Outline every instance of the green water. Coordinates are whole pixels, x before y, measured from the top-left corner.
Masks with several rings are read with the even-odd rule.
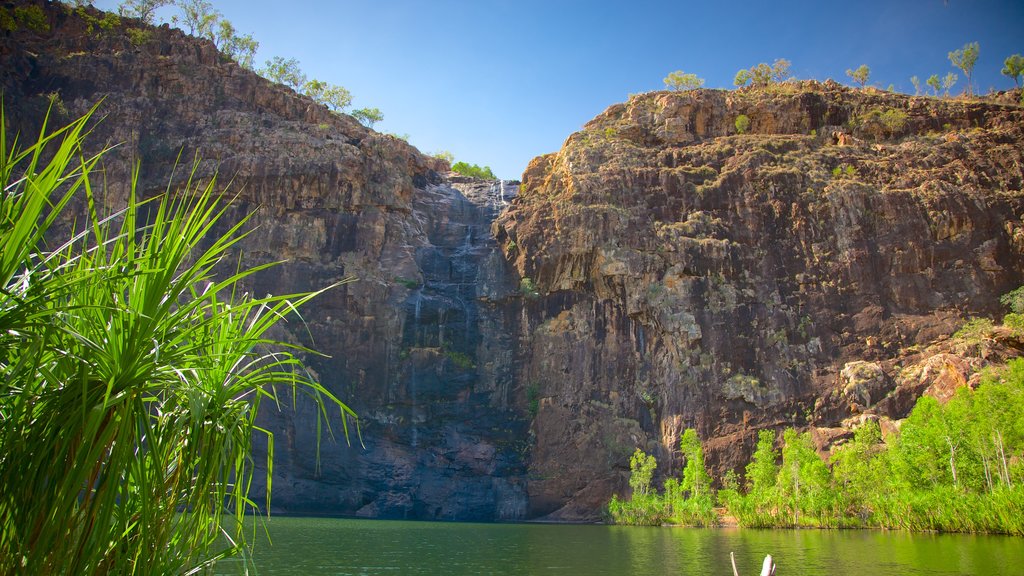
[[[662,528],[580,525],[497,524],[446,523],[274,517],[267,522],[272,544],[260,540],[254,556],[259,575],[713,575],[732,576],[729,552],[735,552],[741,576],[757,576],[765,553],[775,556],[779,576],[818,575],[840,576],[889,575],[1024,575],[1024,539],[998,536],[911,534],[901,532]],[[230,562],[220,565],[219,574],[236,574]]]

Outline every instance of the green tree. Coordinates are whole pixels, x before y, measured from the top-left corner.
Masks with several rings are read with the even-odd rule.
[[[860,65],[856,70],[847,69],[846,74],[858,84],[859,84],[861,88],[865,87],[869,79],[870,73],[870,68],[865,64]]]
[[[937,97],[942,86],[942,82],[937,74],[933,74],[926,80],[926,84],[933,89],[933,95]]]
[[[951,89],[956,83],[958,80],[958,75],[954,73],[950,72],[944,77],[942,82],[942,86],[944,90],[944,95],[948,97]]]
[[[470,164],[461,161],[453,164],[451,166],[452,171],[467,176],[481,179],[492,180],[496,180],[497,178],[493,173],[490,167],[488,166],[481,167],[475,164]]]
[[[922,88],[920,80],[917,76],[912,76],[910,79],[915,91],[915,96],[919,96],[922,92]]]
[[[314,79],[304,83],[302,88],[302,92],[316,101],[326,106],[331,110],[339,113],[344,111],[351,105],[352,97],[351,93],[343,87]],[[304,74],[300,78],[305,78]],[[376,110],[379,115],[379,110],[371,109]]]
[[[181,19],[187,28],[189,34],[200,38],[215,39],[215,29],[222,16],[208,0],[177,0],[176,4],[181,12]]]
[[[663,81],[666,87],[678,91],[691,90],[699,88],[704,85],[704,79],[700,78],[695,74],[689,73],[684,73],[680,69],[669,74]]]
[[[630,458],[630,468],[631,472],[629,484],[633,492],[634,499],[638,496],[644,496],[649,493],[654,472],[657,466],[657,462],[653,455],[648,455],[638,448]]]
[[[755,87],[766,87],[773,83],[782,83],[790,78],[789,71],[791,64],[787,59],[778,59],[770,66],[765,63],[760,63],[746,70],[740,70],[736,75],[734,79],[734,84],[738,87],[742,87],[749,83]]]
[[[841,446],[833,452],[831,459],[833,466],[832,471],[834,480],[843,500],[843,509],[846,514],[855,518],[863,525],[872,517],[876,493],[884,487],[887,481],[884,464],[879,460],[885,448],[882,442],[880,427],[876,421],[868,421],[855,430],[853,441]]]
[[[954,67],[961,69],[965,74],[967,82],[967,92],[969,96],[973,95],[972,80],[972,75],[979,53],[979,44],[976,42],[966,44],[966,45],[960,49],[948,53],[948,57]]]
[[[831,488],[831,476],[827,467],[815,451],[809,434],[798,434],[794,429],[787,429],[784,434],[784,446],[782,452],[782,462],[777,478],[776,489],[781,501],[789,510],[795,526],[801,525],[801,515],[812,515],[819,526],[831,525],[833,517],[832,512],[835,496]]]
[[[686,429],[680,441],[680,449],[686,460],[683,472],[682,489],[690,494],[691,498],[710,495],[711,478],[706,469],[701,442],[694,429]]]
[[[233,25],[226,19],[221,19],[217,25],[213,40],[218,49],[226,56],[248,70],[254,70],[254,60],[259,44],[250,34],[244,35],[238,34]]]
[[[258,72],[263,76],[271,81],[286,85],[297,91],[305,89],[305,93],[317,100],[317,95],[328,84],[314,80],[317,84],[312,90],[307,84],[307,76],[301,69],[300,63],[294,58],[286,59],[280,56],[275,56],[266,62],[265,66]]]
[[[1004,62],[1004,66],[1001,71],[1002,74],[1012,78],[1015,82],[1015,86],[1019,88],[1022,75],[1024,75],[1024,57],[1019,54],[1015,54],[1006,58]]]
[[[171,4],[172,0],[123,0],[117,10],[122,17],[139,18],[143,23],[153,25],[156,11],[160,8]]]
[[[758,435],[758,440],[755,451],[746,468],[747,493],[745,506],[750,511],[756,525],[770,525],[772,521],[767,519],[774,518],[778,503],[776,486],[778,451],[774,448],[775,434],[772,430],[761,430]]]
[[[373,128],[376,123],[383,120],[383,115],[378,108],[363,108],[352,111],[351,115],[358,121],[369,128]]]
[[[266,433],[255,422],[261,400],[276,401],[275,385],[308,395],[321,415],[331,403],[341,408],[345,424],[352,412],[309,376],[291,347],[268,336],[276,322],[316,295],[244,297],[240,283],[271,264],[217,278],[213,269],[239,247],[246,218],[220,236],[210,233],[231,208],[216,203],[221,194],[214,181],[203,184],[191,179],[180,192],[141,202],[135,194],[136,171],[126,208],[107,219],[97,210],[104,193],[89,184],[103,156],[85,156],[81,142],[88,129],[89,115],[58,131],[47,132],[21,153],[7,147],[6,127],[0,120],[0,327],[0,574],[176,574],[202,571],[219,558],[243,551],[245,543],[244,516],[254,506],[247,493],[254,474],[250,453],[253,433]],[[54,225],[76,195],[91,213],[79,233],[63,239]],[[266,476],[269,497],[272,465],[268,460]]]
[[[736,119],[734,123],[738,134],[743,134],[747,132],[750,126],[750,120],[748,116],[741,114]]]

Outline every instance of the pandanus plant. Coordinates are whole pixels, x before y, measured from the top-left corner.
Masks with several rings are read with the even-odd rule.
[[[255,469],[251,451],[253,434],[266,434],[269,448],[265,471],[269,506],[274,437],[255,423],[262,400],[277,401],[278,389],[311,397],[323,422],[338,408],[347,440],[352,410],[308,375],[300,358],[311,351],[272,339],[268,332],[279,322],[298,317],[296,309],[321,292],[253,298],[240,289],[246,278],[275,264],[217,274],[247,234],[246,219],[215,234],[230,205],[221,201],[215,181],[201,183],[192,176],[181,189],[144,201],[135,196],[136,169],[127,206],[112,214],[104,214],[91,176],[103,154],[86,156],[82,145],[94,110],[57,131],[43,128],[38,139],[19,150],[16,140],[9,147],[2,112],[0,116],[0,574],[176,574],[205,572],[219,559],[247,552],[244,514],[259,507],[248,496]],[[54,237],[74,196],[84,197],[89,216],[62,240]]]

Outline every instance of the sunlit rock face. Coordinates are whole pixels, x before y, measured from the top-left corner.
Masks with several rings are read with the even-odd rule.
[[[45,5],[51,31],[0,35],[0,80],[10,126],[31,135],[53,101],[52,122],[76,117],[102,98],[91,145],[119,144],[103,161],[110,209],[124,204],[134,163],[142,164],[140,193],[146,197],[183,184],[191,173],[201,182],[219,172],[232,206],[219,232],[252,213],[239,261],[225,262],[225,269],[282,260],[286,263],[256,276],[248,288],[261,295],[316,290],[353,276],[357,281],[327,290],[276,335],[324,354],[307,358],[312,374],[361,415],[346,444],[338,414],[318,415],[311,402],[278,388],[278,406],[265,400],[259,421],[274,435],[273,508],[279,512],[454,520],[595,520],[611,494],[627,492],[628,456],[638,447],[658,456],[660,476],[679,473],[678,439],[688,427],[697,428],[716,474],[741,465],[752,450],[758,428],[810,427],[822,453],[867,418],[893,431],[921,393],[947,398],[957,386],[971,385],[977,368],[1019,354],[1024,345],[1008,333],[976,347],[945,340],[967,316],[999,314],[998,296],[1024,283],[1024,160],[1020,92],[972,102],[918,98],[810,82],[754,90],[643,94],[613,106],[570,137],[560,151],[533,160],[519,185],[460,178],[398,138],[380,134],[223,59],[211,44],[166,27],[151,28],[148,41],[136,45],[124,30],[90,31],[88,21],[55,5]],[[258,435],[254,465],[265,466],[268,439]],[[750,118],[748,133],[736,134],[740,114]],[[263,482],[251,492],[262,503]]]
[[[494,231],[520,274],[536,287],[536,299],[527,302],[520,379],[540,387],[531,458],[530,513],[565,518],[589,517],[614,491],[625,493],[629,455],[637,446],[657,456],[661,473],[677,473],[680,432],[692,426],[705,441],[709,464],[719,473],[746,462],[759,428],[806,427],[817,429],[822,449],[862,418],[901,419],[935,379],[962,384],[984,360],[976,350],[953,351],[978,361],[929,361],[950,347],[930,344],[954,332],[966,316],[1000,314],[999,296],[1024,282],[1024,196],[1021,191],[1024,117],[1018,92],[971,103],[847,89],[834,83],[801,82],[757,90],[643,93],[611,107],[569,138],[559,152],[536,158],[526,170],[518,199],[499,219]],[[996,355],[1020,353],[1020,343],[1010,338]],[[750,130],[738,135],[735,120],[745,114]]]

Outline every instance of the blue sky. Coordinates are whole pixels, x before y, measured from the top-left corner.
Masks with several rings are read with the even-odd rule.
[[[1012,88],[1013,81],[999,73],[1006,55],[1024,52],[1024,0],[867,0],[804,2],[785,0],[746,2],[715,1],[489,0],[329,0],[314,1],[212,0],[240,33],[251,33],[260,43],[258,66],[274,55],[298,59],[309,76],[347,87],[354,96],[354,107],[379,107],[385,118],[376,129],[405,135],[423,152],[451,151],[457,159],[492,167],[499,177],[517,180],[532,157],[559,149],[565,138],[607,107],[635,93],[661,89],[667,73],[679,69],[700,75],[709,87],[731,88],[737,70],[781,58],[790,59],[795,77],[849,81],[844,71],[867,63],[873,84],[913,92],[909,77],[954,72],[946,53],[976,40],[981,46],[975,71],[975,90]],[[115,9],[117,0],[97,0],[96,7]],[[962,74],[955,92],[965,87]]]

